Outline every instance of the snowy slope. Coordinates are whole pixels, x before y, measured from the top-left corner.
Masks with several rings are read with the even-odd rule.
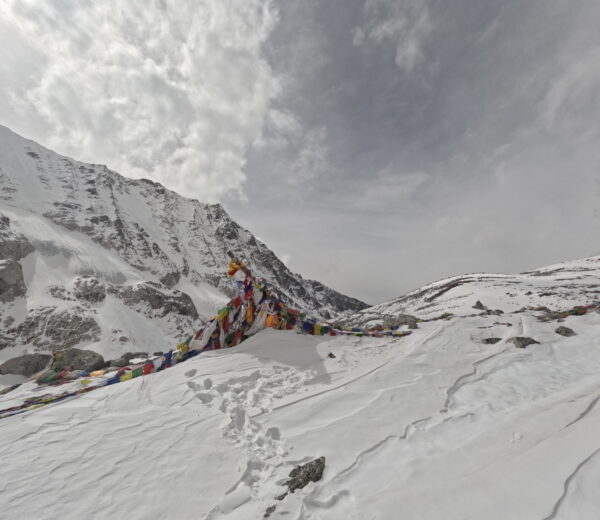
[[[172,368],[0,420],[0,516],[8,518],[78,519],[91,518],[242,520],[262,518],[268,507],[277,506],[270,519],[323,520],[482,520],[589,520],[600,518],[600,314],[596,311],[558,321],[540,321],[550,315],[539,307],[560,310],[597,301],[600,291],[599,256],[514,275],[464,275],[436,282],[398,299],[350,316],[352,323],[372,323],[403,312],[427,319],[450,311],[456,317],[419,323],[412,335],[402,338],[317,337],[267,329],[235,348],[204,353]],[[15,325],[33,343],[51,335],[53,323],[65,312],[60,332],[62,340],[96,333],[87,316],[99,324],[102,346],[89,340],[93,348],[123,349],[117,336],[129,327],[142,337],[139,350],[172,341],[165,333],[180,326],[171,320],[196,320],[186,312],[225,296],[208,259],[201,270],[173,259],[177,274],[162,281],[170,256],[140,254],[149,239],[139,232],[134,250],[112,249],[106,242],[136,227],[114,226],[119,217],[94,221],[76,207],[61,215],[63,206],[46,206],[41,194],[34,205],[14,198],[28,186],[12,187],[4,181],[3,196],[0,233],[6,258],[0,255],[0,271],[17,278],[19,263],[27,294],[1,304],[5,324],[12,317],[17,324],[34,307],[43,318]],[[323,478],[278,501],[291,468],[323,455],[326,459]],[[40,387],[28,381],[0,398],[0,410],[20,404],[30,396],[62,391],[65,387]],[[145,210],[116,203],[129,222],[142,222]],[[506,340],[524,335],[539,342],[521,350]],[[119,197],[136,190],[145,182],[122,180]],[[558,325],[571,327],[576,335],[564,337],[555,331]],[[0,359],[19,351],[19,345],[0,350]],[[472,308],[478,300],[492,312]],[[15,282],[12,290],[17,295],[24,287]],[[163,305],[178,311],[162,315]],[[117,331],[106,336],[106,323]],[[40,323],[45,327],[41,336],[35,327]],[[156,242],[163,253],[167,242]],[[66,215],[77,215],[70,225]]]
[[[490,310],[499,309],[506,313],[518,311],[524,308],[546,307],[552,310],[558,310],[570,308],[576,305],[583,305],[600,300],[600,256],[596,256],[557,264],[516,275],[492,274],[473,274],[456,276],[429,284],[394,300],[343,316],[340,321],[360,325],[367,323],[377,323],[385,316],[401,314],[409,314],[425,319],[435,317],[447,312],[459,315],[467,315],[482,312],[472,307],[479,301]]]
[[[270,505],[276,505],[273,519],[413,519],[417,520],[594,519],[600,517],[600,406],[600,314],[565,319],[578,334],[567,339],[555,333],[556,323],[541,323],[528,311],[503,318],[504,324],[495,324],[495,316],[479,316],[422,323],[412,336],[400,339],[350,338],[320,338],[279,331],[263,331],[237,348],[204,354],[166,371],[105,388],[68,401],[1,421],[0,510],[8,518],[259,519]],[[319,456],[327,457],[323,479],[276,502],[291,467]],[[523,350],[503,341],[491,346],[481,343],[488,336],[506,337],[528,335],[541,342]],[[30,384],[0,398],[0,409],[32,392]]]
[[[0,303],[0,349],[17,346],[41,351],[73,346],[93,349],[111,358],[127,351],[166,350],[226,302],[233,288],[225,273],[228,249],[244,256],[257,275],[269,280],[281,297],[291,305],[323,318],[339,312],[364,308],[365,304],[337,293],[319,283],[291,273],[264,244],[234,222],[220,205],[205,204],[181,196],[151,181],[127,179],[101,165],[86,164],[59,155],[0,126]]]

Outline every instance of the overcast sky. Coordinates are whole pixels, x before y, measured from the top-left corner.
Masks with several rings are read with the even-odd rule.
[[[59,152],[89,162],[105,164],[127,176],[152,178],[187,196],[210,202],[221,201],[232,216],[270,246],[293,270],[370,303],[379,303],[441,277],[475,271],[515,272],[600,252],[600,8],[599,0],[267,0],[44,0],[0,0],[0,123]]]

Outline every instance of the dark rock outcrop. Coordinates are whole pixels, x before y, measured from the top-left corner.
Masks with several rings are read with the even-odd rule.
[[[383,328],[392,328],[397,327],[403,325],[407,325],[411,329],[417,329],[417,318],[413,316],[405,314],[400,314],[396,315],[388,315],[384,316],[383,323]]]
[[[18,261],[34,251],[33,245],[22,235],[12,230],[10,226],[10,219],[4,215],[0,215],[0,260],[9,260]]]
[[[299,465],[290,472],[289,476],[290,478],[286,484],[290,493],[292,493],[297,489],[303,489],[308,483],[320,481],[325,467],[325,457],[322,456],[314,460],[303,465]]]
[[[301,489],[311,482],[316,482],[321,479],[325,466],[325,457],[322,456],[303,465],[296,466],[289,474],[289,478],[285,484],[289,488],[286,492],[276,497],[276,500],[282,501],[289,493],[294,493],[296,489]],[[266,511],[263,518],[268,518],[276,510],[276,505],[271,505]]]
[[[22,267],[19,262],[11,260],[0,261],[0,302],[4,302],[4,303],[12,301],[16,298],[25,296],[27,291],[23,275]]]
[[[128,352],[124,354],[118,359],[107,362],[111,365],[109,366],[118,367],[124,367],[130,364],[130,360],[136,358],[147,358],[149,353],[143,352]]]
[[[495,344],[502,340],[500,339],[502,338],[493,337],[489,337],[491,338],[484,338],[482,341],[482,343],[487,344]]]
[[[52,307],[44,307],[29,313],[25,320],[16,327],[8,330],[8,334],[19,339],[20,344],[31,345],[39,349],[56,351],[72,347],[86,341],[97,341],[100,336],[100,329],[96,321],[83,308],[74,308],[62,311]]]
[[[26,354],[11,359],[0,365],[0,374],[15,374],[29,377],[46,368],[52,358],[51,355],[34,353],[36,354]]]
[[[181,276],[179,272],[175,271],[176,272],[172,272],[168,273],[160,278],[160,282],[164,285],[169,288],[173,288],[179,281]]]
[[[512,343],[518,348],[525,348],[529,345],[534,344],[539,344],[539,342],[529,337],[513,337],[506,340],[507,342]]]
[[[96,277],[86,277],[84,278],[78,278],[74,283],[72,292],[75,298],[91,303],[100,303],[106,298],[106,288]]]
[[[139,306],[140,304],[149,306],[151,317],[163,317],[168,314],[173,313],[197,319],[198,313],[194,304],[189,295],[180,291],[166,288],[160,284],[152,282],[146,282],[131,286],[114,286],[108,288],[108,292],[123,300],[125,304],[131,307]]]
[[[486,309],[484,312],[480,313],[480,315],[497,316],[504,314],[504,313],[505,312],[500,309]]]
[[[74,348],[70,348],[56,353],[51,367],[56,370],[61,370],[66,367],[68,367],[72,370],[79,370],[92,371],[102,369],[105,365],[104,358],[98,353],[88,350],[83,350]]]
[[[566,337],[570,337],[576,335],[576,332],[572,329],[564,326],[560,326],[554,331],[558,334]]]

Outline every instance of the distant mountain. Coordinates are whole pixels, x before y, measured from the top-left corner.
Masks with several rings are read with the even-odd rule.
[[[504,312],[514,312],[526,308],[531,309],[546,307],[552,310],[566,309],[573,306],[592,303],[600,300],[600,255],[566,262],[515,275],[497,274],[470,274],[451,277],[429,284],[396,299],[344,316],[340,321],[344,323],[362,326],[381,323],[385,317],[406,314],[428,319],[449,312],[458,315],[463,315],[500,310]],[[475,307],[478,300],[482,305]]]
[[[268,281],[287,303],[319,318],[328,318],[341,312],[353,312],[367,307],[363,302],[343,295],[316,281],[304,279],[287,268],[267,246],[231,219],[221,205],[204,203],[184,197],[151,180],[126,178],[102,165],[82,163],[55,153],[0,126],[0,321],[0,349],[13,347],[13,355],[27,346],[37,350],[52,350],[73,346],[93,349],[110,356],[118,356],[121,352],[164,350],[197,326],[227,300],[233,289],[232,282],[226,278],[227,251],[234,251],[246,258],[254,272]]]

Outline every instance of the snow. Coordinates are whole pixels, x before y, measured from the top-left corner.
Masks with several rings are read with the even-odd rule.
[[[523,308],[544,306],[554,310],[570,308],[577,305],[584,305],[600,300],[600,257],[589,257],[549,266],[518,275],[480,273],[455,276],[429,284],[392,301],[386,302],[344,317],[348,321],[362,324],[380,322],[383,315],[408,314],[426,319],[438,316],[445,312],[450,312],[460,316],[469,315],[479,311],[472,308],[479,299],[489,310],[500,309],[506,312],[513,312]]]
[[[0,421],[0,509],[3,518],[160,518],[223,520],[261,518],[268,506],[277,505],[271,519],[416,519],[420,520],[591,519],[600,518],[600,314],[594,313],[564,320],[578,335],[566,338],[554,333],[557,322],[539,322],[535,306],[559,310],[600,300],[600,257],[591,257],[515,275],[477,273],[440,280],[397,299],[357,313],[350,318],[357,323],[376,324],[387,314],[407,313],[426,319],[451,311],[455,318],[421,323],[411,336],[398,338],[316,337],[266,329],[234,349],[205,353],[165,371],[107,387]],[[227,232],[228,218],[223,210],[186,199],[145,181],[126,180],[102,166],[84,164],[55,154],[0,127],[0,211],[11,219],[11,229],[26,236],[36,250],[21,260],[28,296],[2,305],[2,319],[17,325],[34,309],[57,305],[63,310],[82,303],[53,297],[52,285],[70,289],[78,276],[93,275],[106,284],[138,284],[174,272],[183,273],[174,289],[188,293],[202,317],[210,317],[227,299],[220,284]],[[168,350],[177,342],[167,318],[151,318],[109,294],[89,307],[102,331],[100,339],[82,345],[115,360],[125,351]],[[320,456],[327,457],[323,479],[276,502],[291,468]],[[47,393],[56,394],[101,381],[93,379],[57,387],[39,387],[31,381],[0,397],[0,409],[21,404],[25,398]],[[128,251],[100,245],[113,237],[114,227],[94,227],[95,240],[82,232],[92,214],[128,225]],[[239,247],[252,247],[266,259],[260,275],[276,272],[265,246],[237,227]],[[529,336],[541,343],[522,350],[505,341],[514,336]],[[22,354],[27,344],[0,349],[0,362]],[[143,255],[143,229],[163,253]],[[502,316],[483,315],[472,307],[479,300],[490,309],[502,309]],[[24,381],[19,376],[1,375],[0,389]],[[496,345],[482,343],[490,337],[502,338]]]
[[[9,518],[151,518],[238,519],[261,518],[268,506],[278,506],[270,518],[319,519],[551,519],[597,519],[600,511],[600,445],[597,434],[600,423],[600,314],[568,317],[564,324],[578,333],[569,339],[555,334],[556,322],[540,323],[531,312],[501,316],[475,316],[422,323],[412,336],[397,338],[316,337],[271,330],[263,331],[236,348],[203,354],[163,372],[125,382],[1,421],[0,509]],[[320,456],[327,457],[323,479],[278,501],[286,476],[294,466]],[[1,409],[31,394],[36,385],[28,383],[0,398]],[[541,343],[520,350],[504,340],[523,334]],[[482,339],[493,336],[504,339],[493,345],[482,344]]]
[[[0,126],[0,216],[9,218],[1,241],[14,239],[36,250],[23,258],[16,259],[22,266],[27,293],[25,298],[0,307],[0,324],[9,331],[1,346],[16,344],[23,351],[45,352],[64,348],[57,334],[42,338],[31,324],[27,332],[16,329],[22,322],[39,323],[39,316],[66,315],[71,311],[96,326],[90,333],[71,338],[71,346],[94,350],[106,357],[117,357],[133,349],[150,353],[176,345],[215,314],[235,288],[225,276],[229,251],[243,254],[256,275],[275,282],[273,289],[291,306],[323,318],[345,309],[363,308],[363,304],[289,271],[266,246],[233,221],[220,205],[205,204],[179,195],[151,181],[128,179],[102,165],[84,163],[59,155]],[[181,314],[172,311],[165,319],[156,320],[157,309],[147,302],[129,303],[129,310],[115,298],[87,300],[72,290],[83,277],[92,278],[97,287],[128,289],[143,282],[153,283],[155,287],[177,291],[180,298],[190,297],[198,315],[189,304]]]

